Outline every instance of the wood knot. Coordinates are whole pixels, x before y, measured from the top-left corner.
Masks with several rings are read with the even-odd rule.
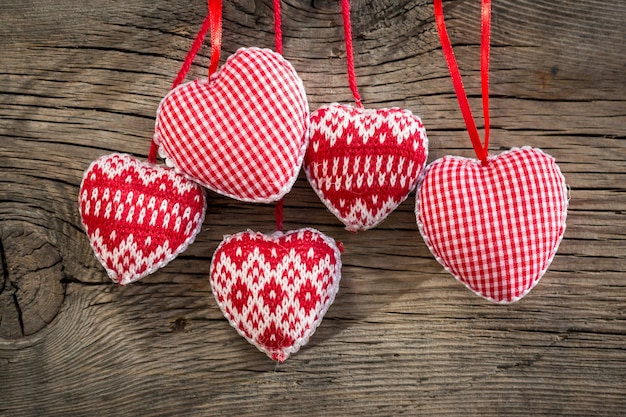
[[[169,327],[170,331],[175,332],[173,333],[183,332],[187,332],[189,327],[192,323],[185,317],[179,317],[174,320],[170,321],[170,325]]]
[[[65,293],[64,286],[62,281],[64,276],[61,256],[50,241],[50,234],[43,228],[29,223],[17,221],[0,222],[0,338],[15,339],[34,334],[52,321],[57,314],[63,302]]]

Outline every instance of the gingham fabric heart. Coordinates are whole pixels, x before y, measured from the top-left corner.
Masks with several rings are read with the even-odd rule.
[[[279,200],[290,190],[297,177],[308,142],[309,110],[303,83],[292,66],[279,54],[267,49],[248,48],[239,50],[227,60],[220,70],[208,79],[197,80],[179,86],[171,91],[162,101],[158,109],[154,140],[160,145],[159,154],[166,159],[166,163],[200,184],[220,194],[243,201],[268,203]]]
[[[170,169],[142,162],[129,155],[115,153],[101,157],[92,163],[84,174],[79,193],[79,209],[83,225],[95,254],[113,281],[124,285],[142,278],[167,264],[191,244],[200,230],[205,215],[206,203],[204,192],[201,187]]]
[[[552,261],[564,233],[568,202],[568,190],[563,176],[553,158],[537,149],[524,146],[489,158],[486,166],[477,160],[447,156],[436,161],[427,167],[418,187],[416,208],[417,224],[428,247],[437,260],[454,276],[476,294],[497,303],[511,303],[523,297],[538,283]]]
[[[420,119],[409,111],[398,108],[372,110],[358,109],[347,105],[334,104],[320,108],[311,115],[311,141],[305,157],[304,167],[309,182],[321,200],[334,215],[346,225],[348,231],[366,230],[379,224],[404,200],[415,187],[420,173],[426,162],[428,151],[428,141],[425,129]]]
[[[333,301],[338,290],[341,273],[340,252],[334,240],[313,229],[307,228],[283,233],[279,231],[269,236],[249,231],[226,237],[217,249],[211,263],[210,278],[213,292],[221,311],[238,333],[275,361],[283,362],[305,344],[321,322],[324,315]]]

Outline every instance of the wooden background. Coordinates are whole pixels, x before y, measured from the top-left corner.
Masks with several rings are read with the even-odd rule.
[[[206,5],[203,1],[163,0],[0,0],[0,416],[96,415],[483,415],[623,415],[626,409],[626,28],[626,2],[591,0],[494,0],[491,92],[493,130],[491,153],[526,144],[541,148],[556,158],[572,190],[566,236],[548,273],[525,299],[508,307],[491,304],[473,295],[444,271],[427,250],[415,226],[413,195],[377,229],[355,235],[348,233],[322,205],[302,175],[285,201],[285,228],[315,227],[345,244],[343,277],[338,297],[309,344],[279,367],[239,336],[219,313],[207,278],[210,259],[222,236],[250,228],[268,233],[273,227],[273,207],[247,204],[209,194],[207,219],[195,244],[164,269],[127,288],[113,285],[91,252],[77,211],[77,193],[83,171],[95,157],[117,150],[146,158],[158,101],[165,95],[204,17]],[[430,138],[430,161],[447,154],[473,156],[439,44],[430,0],[352,0],[356,73],[366,107],[404,106],[423,118]],[[346,76],[341,16],[337,0],[287,0],[283,2],[284,52],[303,78],[312,110],[333,101],[352,102]],[[224,39],[222,61],[241,46],[274,47],[271,0],[237,0],[224,3]],[[479,1],[445,1],[448,26],[475,112],[479,116]],[[205,44],[188,77],[205,77],[210,49]]]

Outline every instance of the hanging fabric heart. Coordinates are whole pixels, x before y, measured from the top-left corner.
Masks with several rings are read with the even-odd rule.
[[[131,156],[123,154],[110,154],[102,157],[93,162],[84,175],[79,192],[79,206],[82,222],[96,256],[103,265],[113,281],[125,285],[152,273],[168,263],[187,248],[194,240],[202,225],[206,208],[204,192],[199,185],[188,180],[170,169],[139,161]]]
[[[384,220],[408,195],[414,189],[427,157],[427,141],[425,129],[420,119],[407,110],[395,108],[372,110],[337,104],[332,104],[318,109],[311,116],[311,142],[305,158],[305,172],[312,187],[329,210],[346,225],[346,229],[353,232],[370,229]]]
[[[199,185],[171,169],[157,165],[157,145],[152,141],[147,164],[129,155],[115,153],[101,157],[92,163],[84,173],[79,192],[79,209],[81,220],[95,254],[113,281],[122,285],[136,281],[166,265],[191,244],[201,229],[206,209],[205,193]],[[212,50],[210,71],[215,71],[218,63],[221,40],[221,1],[209,0],[209,11],[173,84],[173,88],[182,82],[209,29],[211,33]]]
[[[335,104],[321,107],[311,115],[311,141],[305,157],[304,167],[307,178],[320,199],[335,216],[345,224],[347,230],[355,232],[375,227],[403,202],[414,189],[427,158],[428,142],[425,129],[419,117],[404,109],[392,108],[375,110],[363,108],[356,83],[353,58],[349,0],[342,0],[342,6],[349,82],[357,107]]]
[[[489,119],[488,106],[488,72],[491,5],[489,0],[482,0],[482,18],[481,65],[483,106],[485,125],[485,144],[482,145],[468,102],[444,23],[442,0],[434,0],[437,26],[456,92],[478,160],[451,156],[445,156],[428,166],[418,185],[416,204],[416,214],[418,227],[428,247],[437,260],[454,276],[476,294],[497,303],[510,303],[518,300],[528,293],[545,273],[553,259],[564,234],[568,202],[568,192],[564,177],[554,159],[539,150],[528,147],[519,148],[494,156],[488,156]]]
[[[162,100],[157,113],[154,141],[159,147],[159,153],[168,164],[191,179],[220,194],[246,202],[268,203],[278,201],[292,188],[300,169],[308,143],[309,115],[308,103],[303,83],[292,66],[281,54],[268,49],[242,48],[229,58],[220,70],[207,79],[197,80],[184,84],[173,90]]]
[[[450,156],[442,158],[429,165],[419,189],[416,209],[418,226],[427,245],[437,260],[454,276],[477,294],[496,302],[509,303],[520,299],[533,288],[547,269],[555,254],[565,229],[567,190],[564,179],[553,158],[537,149],[525,147],[490,157],[486,165],[476,160]]]
[[[221,310],[230,323],[241,335],[275,361],[282,362],[306,343],[319,325],[338,291],[341,274],[340,252],[334,240],[313,229],[308,228],[285,232],[277,232],[269,236],[249,231],[225,237],[213,256],[210,271],[212,291]]]

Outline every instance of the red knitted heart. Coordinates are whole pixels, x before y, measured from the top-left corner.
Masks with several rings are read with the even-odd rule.
[[[221,310],[230,323],[241,335],[274,360],[284,362],[290,354],[298,351],[315,331],[327,310],[332,303],[338,290],[341,273],[340,252],[334,240],[313,229],[306,228],[284,233],[277,232],[269,236],[249,231],[226,237],[217,249],[212,259],[210,276],[213,293]]]
[[[439,159],[427,167],[418,187],[416,208],[417,224],[428,247],[437,260],[453,275],[475,293],[494,302],[509,303],[519,300],[533,288],[546,271],[554,256],[564,233],[568,202],[568,190],[563,176],[553,158],[537,149],[523,147],[493,156],[484,164],[477,160],[449,156]]]
[[[290,190],[297,177],[308,141],[309,110],[304,86],[294,69],[281,55],[267,49],[250,48],[239,50],[229,58],[219,71],[206,80],[196,80],[173,89],[163,100],[158,109],[154,140],[160,147],[160,155],[167,159],[166,163],[209,189],[229,197],[248,202],[270,202],[279,200]]]
[[[191,244],[200,230],[204,217],[206,206],[204,192],[201,187],[169,169],[142,162],[129,155],[115,153],[101,157],[92,163],[84,174],[79,193],[79,208],[83,224],[95,254],[114,282],[124,285],[142,278],[167,264]]]
[[[349,231],[367,230],[379,224],[402,202],[415,187],[418,177],[426,162],[428,142],[424,126],[419,118],[407,110],[396,108],[373,110],[366,110],[338,104],[320,108],[311,115],[311,142],[305,157],[304,167],[308,179],[312,187],[329,210],[344,223]]]

